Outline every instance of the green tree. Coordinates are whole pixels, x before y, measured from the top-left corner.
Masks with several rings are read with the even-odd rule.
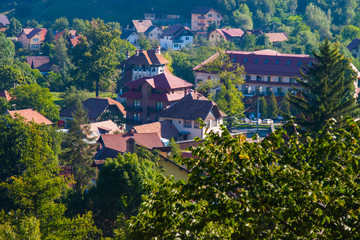
[[[69,25],[69,22],[67,18],[65,17],[59,17],[61,18],[57,18],[52,26],[52,28],[56,30],[61,30],[59,31],[66,29],[68,29]]]
[[[276,119],[278,115],[278,106],[276,98],[274,94],[273,92],[269,99],[267,109],[268,109],[267,114],[268,112],[268,117],[272,119]]]
[[[12,65],[13,63],[14,58],[15,54],[15,48],[14,43],[10,40],[6,38],[5,34],[1,33],[0,34],[0,66],[3,65]]]
[[[311,3],[306,7],[306,11],[305,15],[307,20],[307,24],[312,28],[314,29],[318,29],[320,34],[323,38],[330,38],[332,35],[330,30],[331,22],[332,18],[331,20],[330,12],[327,14],[320,8]]]
[[[40,28],[43,26],[40,24],[34,19],[30,20],[27,20],[26,24],[28,28]]]
[[[340,34],[343,40],[349,40],[351,41],[355,39],[356,38],[360,37],[360,28],[352,25],[347,25],[341,30]]]
[[[23,83],[24,78],[19,70],[12,66],[3,65],[2,67],[0,64],[0,89],[3,90],[10,90],[10,89],[15,87],[18,84]]]
[[[117,219],[117,217],[121,212],[126,219],[137,214],[138,209],[142,201],[142,197],[150,193],[156,188],[158,179],[159,177],[161,180],[161,174],[156,163],[151,160],[139,157],[135,154],[126,153],[114,159],[108,159],[100,170],[99,176],[96,183],[96,186],[90,190],[90,197],[93,203],[93,208],[94,216],[99,227],[103,229],[105,235],[107,236],[111,234]]]
[[[13,17],[8,21],[10,21],[10,25],[6,32],[7,36],[12,37],[17,36],[22,30],[22,25],[20,21]]]
[[[289,99],[291,106],[295,108],[301,115],[295,120],[299,125],[304,127],[308,132],[316,133],[325,123],[330,118],[335,118],[340,124],[344,122],[345,117],[354,113],[358,107],[355,102],[354,93],[354,81],[356,81],[356,74],[353,70],[348,59],[346,59],[340,51],[338,45],[332,44],[326,39],[319,47],[318,52],[313,52],[315,60],[310,66],[306,66],[301,73],[301,79],[297,79],[297,81],[303,89],[300,96],[293,95],[289,94]]]
[[[61,156],[61,159],[64,164],[72,167],[74,176],[75,184],[75,189],[78,190],[83,191],[91,185],[92,181],[95,177],[95,169],[91,166],[93,162],[93,158],[96,145],[92,144],[93,138],[89,137],[91,134],[90,127],[88,123],[87,113],[83,107],[81,102],[79,100],[76,104],[76,110],[73,114],[73,119],[70,123],[69,133],[65,137],[63,143],[63,152]]]
[[[152,45],[151,47],[151,42],[148,40],[147,40],[146,36],[142,35],[144,36],[140,36],[139,40],[138,44],[139,43],[140,48],[144,50],[148,50],[151,49]]]
[[[20,85],[15,88],[10,90],[10,94],[13,98],[9,101],[11,105],[15,105],[16,109],[23,109],[32,108],[40,113],[55,123],[59,118],[59,109],[52,98],[52,94],[49,91],[49,89],[40,87],[37,83],[31,83],[33,84]]]
[[[66,89],[66,90],[61,96],[63,99],[63,104],[62,108],[65,109],[66,109],[75,105],[76,105],[77,102],[82,102],[91,97],[90,93],[88,91],[84,90],[79,90],[74,86],[72,86]]]
[[[263,118],[267,118],[268,116],[268,110],[267,103],[265,99],[265,97],[260,97],[259,100],[259,111],[262,119]]]
[[[119,58],[120,46],[121,42],[119,30],[113,30],[101,20],[97,19],[98,20],[93,19],[91,22],[91,26],[86,30],[85,38],[82,38],[81,42],[74,47],[71,51],[72,61],[76,68],[76,71],[78,75],[78,79],[84,81],[84,85],[89,89],[92,90],[95,83],[96,96],[99,96],[100,87],[107,88],[112,79],[114,79],[118,74],[117,67],[120,63]]]
[[[61,75],[66,75],[68,72],[73,66],[70,59],[68,55],[68,51],[65,40],[61,35],[54,46],[54,50],[52,59],[51,59],[54,64],[55,64],[58,71],[55,72],[57,72],[63,74]]]
[[[291,114],[291,112],[288,93],[286,93],[280,104],[280,107],[279,112],[282,114],[280,115],[287,117],[285,116],[290,116]]]
[[[359,210],[356,203],[360,198],[360,193],[356,190],[360,187],[356,180],[359,170],[359,139],[360,129],[358,124],[349,119],[350,130],[334,130],[332,121],[315,138],[309,137],[302,140],[299,134],[289,135],[282,128],[260,143],[249,143],[241,136],[235,138],[224,128],[221,136],[212,133],[191,153],[199,158],[184,159],[185,165],[192,171],[187,182],[166,182],[147,198],[141,206],[138,215],[127,222],[127,227],[122,233],[129,239],[164,239],[171,238],[175,235],[180,238],[203,239],[282,239],[290,237],[301,239],[329,238],[356,239],[360,237],[360,232],[357,227]]]
[[[72,21],[72,29],[76,30],[77,32],[77,33],[81,34],[85,33],[86,29],[88,29],[90,26],[90,22],[88,22],[82,19],[76,18],[75,17]]]

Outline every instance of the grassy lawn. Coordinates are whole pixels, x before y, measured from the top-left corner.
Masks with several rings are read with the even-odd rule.
[[[54,102],[59,106],[62,106],[63,104],[63,98],[61,97],[62,93],[63,92],[51,92],[53,97]],[[109,92],[100,92],[100,97],[109,97],[114,99],[116,98],[116,94]],[[91,92],[93,93],[90,93],[90,97],[95,97],[95,92]]]

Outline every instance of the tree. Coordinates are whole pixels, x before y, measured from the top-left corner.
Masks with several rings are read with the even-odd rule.
[[[357,203],[360,199],[359,184],[356,180],[359,170],[359,141],[357,137],[360,132],[359,124],[349,119],[349,125],[353,127],[348,130],[334,130],[331,120],[315,138],[310,137],[302,139],[300,134],[289,135],[284,129],[278,130],[262,142],[248,143],[243,136],[233,138],[225,128],[221,135],[210,133],[205,142],[192,149],[192,154],[198,158],[183,160],[188,169],[192,170],[187,182],[170,183],[165,181],[158,190],[149,196],[141,206],[138,215],[127,222],[124,233],[128,239],[166,239],[176,236],[182,239],[283,239],[289,237],[301,239],[337,238],[346,239],[356,239],[360,237]]]
[[[41,28],[42,26],[42,25],[38,23],[35,19],[31,19],[33,20],[28,20],[26,23],[27,27],[30,28]]]
[[[111,234],[117,220],[117,216],[122,213],[126,220],[127,219],[136,214],[144,196],[148,194],[156,188],[158,178],[161,178],[161,174],[157,165],[154,161],[139,157],[135,154],[127,153],[114,159],[108,159],[100,170],[99,176],[96,183],[96,186],[90,190],[90,197],[93,203],[93,212],[98,225],[103,229],[104,235],[108,236]],[[146,150],[148,155],[155,157]]]
[[[7,36],[12,37],[17,36],[22,30],[22,25],[20,21],[13,17],[8,21],[10,21],[10,25],[7,31],[6,32]]]
[[[65,39],[61,36],[60,36],[56,42],[56,43],[54,47],[54,51],[52,59],[53,63],[58,66],[59,71],[62,75],[66,75],[68,72],[72,67],[73,66],[67,52],[68,52]]]
[[[14,58],[15,52],[15,48],[14,44],[11,40],[7,39],[5,35],[2,33],[0,33],[0,66],[3,65],[12,65]]]
[[[62,108],[65,109],[66,109],[75,105],[76,105],[77,102],[82,102],[91,97],[89,92],[88,92],[85,90],[79,90],[74,86],[72,86],[66,89],[66,90],[61,96],[63,99],[63,104]]]
[[[59,31],[66,29],[68,29],[69,25],[69,22],[67,18],[65,17],[59,17],[61,18],[57,18],[52,26],[52,28],[56,30],[61,30]]]
[[[267,103],[264,97],[260,97],[259,100],[259,110],[261,118],[265,118],[268,117],[268,110]]]
[[[73,114],[73,119],[70,124],[70,129],[63,142],[63,152],[61,156],[62,162],[67,166],[71,166],[73,170],[74,177],[75,183],[75,189],[78,190],[83,191],[92,184],[92,181],[95,177],[95,169],[91,166],[93,162],[93,158],[96,145],[92,144],[93,138],[89,137],[91,134],[90,127],[88,123],[87,113],[83,107],[81,102],[79,100],[76,104],[76,110]]]
[[[305,13],[307,21],[307,24],[313,29],[319,29],[319,31],[320,35],[324,38],[330,38],[332,34],[330,30],[331,20],[330,12],[327,14],[318,7],[317,8],[314,4],[310,3],[306,8],[306,13]]]
[[[59,119],[59,109],[52,98],[52,94],[49,91],[49,89],[40,87],[37,83],[33,83],[31,84],[27,84],[18,86],[14,89],[10,89],[10,94],[12,98],[9,103],[16,106],[16,109],[23,109],[32,108],[52,121],[55,122]]]
[[[19,70],[12,66],[5,65],[1,66],[0,64],[0,89],[3,90],[10,90],[10,89],[15,87],[18,84],[23,83],[24,78]]]
[[[272,119],[276,119],[278,115],[278,107],[276,98],[273,92],[269,99],[268,104],[268,117]]]
[[[84,21],[83,19],[75,18],[72,21],[72,29],[76,30],[78,33],[83,34],[86,30],[87,29],[90,27],[90,22]]]
[[[151,41],[147,40],[146,36],[142,35],[141,37],[140,35],[139,42],[138,41],[140,48],[144,50],[148,50],[152,48],[150,47],[152,47],[150,42]]]
[[[342,39],[346,40],[350,40],[351,41],[355,39],[356,38],[360,37],[360,28],[352,25],[347,25],[341,30],[340,34],[342,38]]]
[[[288,93],[287,92],[281,102],[279,112],[282,114],[280,115],[287,117],[285,116],[289,116],[291,115],[291,111],[290,106]]]
[[[316,133],[325,123],[330,118],[335,118],[340,126],[344,121],[345,117],[354,113],[358,107],[355,102],[354,93],[354,81],[356,81],[356,75],[352,68],[348,59],[346,59],[340,51],[338,45],[332,44],[326,39],[319,47],[318,52],[313,53],[315,59],[310,66],[305,66],[301,74],[301,78],[297,80],[303,90],[301,92],[301,96],[289,94],[289,99],[291,106],[295,108],[300,114],[296,119],[296,123],[305,128],[309,132]]]
[[[110,82],[110,80],[118,75],[117,67],[120,62],[118,57],[120,51],[119,47],[121,43],[120,34],[120,30],[113,30],[101,20],[97,19],[98,20],[93,19],[91,22],[91,26],[86,30],[86,38],[82,38],[81,42],[74,47],[71,51],[72,52],[71,56],[73,64],[75,65],[79,80],[84,81],[85,88],[92,90],[95,83],[96,96],[99,96],[100,87],[103,85],[105,90]]]

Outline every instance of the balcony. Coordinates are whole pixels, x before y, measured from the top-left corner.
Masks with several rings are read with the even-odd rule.
[[[126,111],[129,112],[137,113],[142,112],[142,107],[140,106],[135,106],[131,105],[133,106],[126,106]]]

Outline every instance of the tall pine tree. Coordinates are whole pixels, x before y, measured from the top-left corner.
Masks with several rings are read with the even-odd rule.
[[[76,190],[83,190],[90,184],[92,179],[94,179],[95,175],[95,170],[91,167],[92,163],[92,158],[94,154],[95,145],[91,143],[93,139],[88,137],[90,134],[90,126],[85,124],[89,123],[88,122],[87,113],[79,100],[76,105],[76,110],[73,114],[73,121],[71,122],[69,131],[63,142],[64,151],[62,155],[62,160],[65,165],[72,166],[74,177]]]
[[[267,118],[268,116],[267,103],[264,97],[260,97],[259,100],[259,105],[260,117],[263,118]]]
[[[269,99],[268,104],[268,117],[272,119],[276,119],[278,115],[278,109],[276,97],[275,96],[273,92]]]
[[[354,94],[354,82],[356,79],[356,74],[352,69],[351,65],[348,59],[340,52],[340,47],[336,44],[331,44],[327,38],[319,47],[318,51],[313,53],[315,60],[308,66],[304,67],[301,73],[301,79],[297,79],[302,89],[301,96],[289,95],[290,104],[301,113],[296,117],[296,122],[308,132],[316,132],[322,128],[328,119],[335,118],[338,122],[338,127],[343,124],[346,116],[354,114],[358,107],[355,101]]]

